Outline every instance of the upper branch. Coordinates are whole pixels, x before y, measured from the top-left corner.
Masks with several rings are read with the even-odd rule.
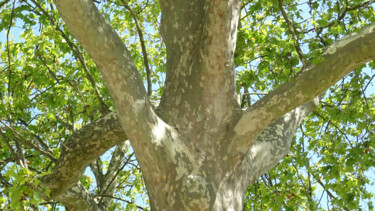
[[[69,30],[84,48],[96,64],[101,72],[113,99],[115,106],[119,113],[120,119],[125,129],[127,135],[132,139],[140,139],[148,142],[149,138],[146,135],[150,130],[145,123],[151,123],[156,119],[151,107],[141,78],[130,54],[123,42],[113,28],[109,25],[91,0],[55,0],[56,5],[58,10]],[[145,134],[141,139],[142,133]]]
[[[247,151],[251,145],[253,140],[258,136],[263,129],[286,113],[300,105],[309,101],[327,89],[354,69],[375,58],[375,24],[372,24],[362,29],[360,33],[354,33],[344,37],[326,49],[322,56],[324,60],[320,63],[316,65],[311,65],[305,68],[303,72],[290,82],[282,85],[280,87],[258,101],[244,113],[235,127],[235,131],[239,137],[247,137],[247,140],[242,138],[234,144],[233,150]]]
[[[279,0],[279,6],[282,14],[287,24],[293,40],[294,40],[294,42],[296,50],[301,62],[302,62],[303,67],[306,67],[306,61],[303,54],[302,50],[298,41],[298,39],[296,35],[294,27],[292,22],[288,16],[288,15],[283,7],[283,3],[282,0]]]
[[[239,110],[235,88],[234,54],[237,35],[237,28],[241,7],[242,0],[213,0],[209,1],[195,0],[160,0],[161,16],[160,32],[166,45],[167,55],[167,72],[165,85],[159,108],[164,117],[168,122],[176,125],[180,130],[189,133],[189,128],[204,127],[211,127],[220,130],[229,122],[235,110]],[[206,122],[214,122],[218,125],[207,125]],[[192,121],[181,121],[181,119],[189,119]],[[203,118],[205,122],[199,121]]]
[[[136,27],[139,37],[141,45],[142,52],[143,56],[144,64],[146,71],[147,77],[146,75],[147,81],[147,90],[148,96],[151,96],[152,94],[152,89],[151,72],[148,60],[148,58],[145,43],[142,31],[141,26],[138,21],[137,18],[136,14],[134,12],[127,3],[123,0],[121,0],[121,1],[126,9],[130,12],[133,19],[135,23]]]

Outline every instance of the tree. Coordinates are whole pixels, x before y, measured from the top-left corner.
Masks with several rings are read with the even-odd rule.
[[[62,203],[69,210],[101,210],[114,209],[118,204],[113,202],[121,192],[131,169],[123,169],[132,159],[127,153],[130,144],[140,167],[152,210],[229,210],[279,208],[299,204],[310,209],[317,209],[321,206],[314,196],[314,182],[322,186],[330,199],[331,206],[347,209],[358,208],[360,199],[368,199],[372,195],[363,188],[370,181],[361,174],[374,165],[374,127],[371,123],[374,117],[374,95],[370,96],[366,90],[374,77],[363,71],[368,61],[368,67],[373,68],[375,56],[375,33],[373,1],[309,1],[300,5],[297,1],[183,0],[137,1],[95,1],[85,0],[25,1],[5,0],[0,3],[2,21],[0,28],[6,31],[2,47],[0,100],[2,161],[1,176],[3,201],[11,200],[9,207],[13,209],[28,206],[34,209],[42,200],[45,206],[51,200]],[[257,179],[277,165],[281,170],[274,172],[288,174],[292,167],[301,182],[291,188],[284,182],[268,174],[263,182]],[[274,188],[273,205],[268,204],[260,187]],[[92,170],[96,185],[94,192],[89,192],[92,182],[88,176],[82,176],[87,166]],[[10,35],[11,29],[21,24],[22,32],[17,43]],[[131,182],[140,192],[142,184],[137,167],[133,167],[137,177]],[[317,129],[322,127],[322,122],[326,123],[325,140],[318,142]],[[304,144],[326,156],[308,157]],[[103,162],[100,156],[114,146],[111,159]],[[340,192],[339,184],[350,184],[348,192]],[[314,113],[304,125],[299,126],[310,113]],[[135,208],[136,201],[125,201]],[[341,148],[333,148],[337,144],[346,144]],[[321,177],[321,172],[328,172],[328,176]],[[345,171],[338,170],[344,162]],[[292,199],[287,202],[274,199]],[[293,142],[292,154],[288,151]],[[276,183],[285,186],[278,189]],[[299,129],[298,138],[293,138]],[[287,155],[282,164],[277,164]],[[317,164],[315,169],[309,162]],[[345,177],[350,172],[358,172]]]

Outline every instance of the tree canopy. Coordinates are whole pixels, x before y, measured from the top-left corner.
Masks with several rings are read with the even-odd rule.
[[[220,111],[226,105],[231,88],[220,74],[226,74],[225,70],[201,75],[210,79],[204,84],[193,77],[200,74],[193,70],[207,63],[194,63],[191,68],[194,74],[168,70],[168,68],[183,69],[183,64],[195,59],[197,51],[210,56],[210,50],[232,44],[214,40],[212,47],[188,51],[183,44],[185,38],[195,44],[218,25],[221,19],[213,19],[214,24],[207,24],[208,32],[199,33],[201,16],[175,12],[192,6],[181,4],[172,5],[174,1],[136,0],[112,0],[76,1],[95,5],[109,25],[102,24],[98,18],[89,23],[91,28],[78,20],[76,29],[67,23],[75,20],[67,14],[73,10],[79,15],[87,15],[82,11],[65,9],[63,0],[1,0],[0,7],[0,209],[5,210],[57,210],[64,206],[74,210],[81,207],[104,207],[109,210],[150,210],[150,202],[147,194],[153,187],[145,187],[141,171],[145,162],[161,162],[172,158],[140,156],[140,145],[149,153],[148,143],[133,144],[131,138],[148,139],[148,134],[139,132],[153,123],[163,125],[160,120],[152,117],[153,112],[165,118],[167,135],[155,132],[153,137],[156,143],[163,136],[175,137],[187,128],[196,134],[186,139],[200,135],[198,129],[206,124],[196,124],[189,128],[190,115],[184,119],[186,123],[174,125],[182,113],[197,110],[199,106],[177,110],[170,102],[184,101],[184,89],[176,89],[181,86],[166,81],[191,80],[191,92],[200,98],[202,107],[209,107],[211,98],[217,100],[210,112]],[[240,8],[238,18],[232,21],[236,28],[233,61],[234,88],[238,96],[240,108],[248,117],[238,121],[233,133],[247,127],[250,119],[255,118],[265,125],[260,132],[247,128],[233,145],[228,144],[223,147],[248,150],[263,129],[282,117],[297,118],[289,135],[293,138],[286,156],[271,170],[255,176],[245,195],[243,210],[313,210],[340,209],[349,210],[374,210],[375,154],[375,86],[375,48],[371,51],[366,46],[374,46],[375,0],[310,0],[302,1],[280,0],[246,0],[237,2]],[[112,42],[113,46],[106,46],[107,39],[112,40],[111,36],[98,38],[95,34],[114,29],[127,48],[119,49],[117,40]],[[154,110],[149,115],[149,108],[140,102],[143,86]],[[192,145],[171,141],[169,149],[184,151]],[[105,75],[100,72],[109,69],[108,64],[126,69],[122,72]],[[309,106],[303,114],[284,113],[302,105]],[[116,84],[122,77],[127,78],[127,85],[135,88],[128,90]],[[218,113],[212,121],[226,121],[228,113]],[[181,32],[178,24],[192,22],[192,27]],[[124,90],[125,96],[112,95],[114,88]],[[111,48],[115,56],[107,58],[106,48]],[[224,53],[217,56],[217,60],[230,57]],[[217,129],[226,130],[228,124]],[[131,128],[124,129],[125,121]],[[198,113],[194,118],[203,118]],[[173,39],[182,41],[180,45]],[[168,131],[169,125],[175,129]]]

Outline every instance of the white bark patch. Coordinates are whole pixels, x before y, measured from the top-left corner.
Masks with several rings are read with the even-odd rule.
[[[284,124],[280,124],[276,125],[276,133],[278,136],[282,136],[283,134],[284,128]]]
[[[167,126],[163,121],[159,121],[159,118],[158,121],[156,124],[150,124],[149,122],[149,127],[150,127],[154,136],[153,140],[152,138],[154,144],[156,144],[158,146],[162,146],[162,141],[165,137],[166,127]]]
[[[273,145],[272,142],[256,142],[251,148],[251,154],[253,158],[254,162],[253,164],[256,168],[260,170],[262,175],[266,170],[267,172],[269,168],[266,167],[272,166],[274,158],[274,156],[278,156],[278,154],[274,154],[274,155],[271,154],[272,146]]]

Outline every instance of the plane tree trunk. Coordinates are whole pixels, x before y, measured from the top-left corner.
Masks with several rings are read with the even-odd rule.
[[[293,80],[270,93],[245,111],[241,110],[237,100],[235,81],[234,59],[238,22],[242,0],[212,0],[208,1],[196,0],[159,0],[162,13],[160,32],[167,48],[167,76],[164,90],[159,107],[155,110],[151,105],[141,78],[125,45],[117,34],[101,15],[92,0],[55,0],[55,4],[68,28],[94,61],[101,72],[113,99],[117,111],[94,123],[104,126],[105,134],[112,134],[110,142],[104,135],[97,144],[93,144],[91,150],[100,150],[101,153],[124,140],[129,139],[141,168],[150,199],[151,209],[156,210],[242,210],[245,191],[258,177],[276,165],[288,152],[292,138],[303,119],[317,106],[319,99],[318,95],[355,68],[375,57],[375,38],[374,25],[366,28],[359,34],[349,36],[332,45],[323,55],[324,61],[316,65],[310,65]],[[66,148],[51,175],[47,176],[44,181],[51,190],[52,198],[62,201],[82,189],[77,182],[85,167],[99,155],[88,157],[82,156],[79,163],[72,163],[74,159],[70,156],[79,150],[75,144],[69,144]],[[71,205],[72,209],[92,210],[95,202],[87,200],[87,204]],[[72,138],[72,143],[77,142],[86,136],[78,136]],[[76,170],[69,172],[63,171],[70,166]],[[56,175],[60,175],[64,183],[58,182]],[[92,137],[88,142],[98,141]],[[105,208],[96,206],[97,211]]]

